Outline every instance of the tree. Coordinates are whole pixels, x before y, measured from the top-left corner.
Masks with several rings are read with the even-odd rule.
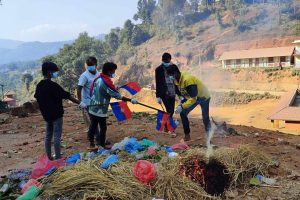
[[[154,0],[139,0],[138,3],[138,11],[134,16],[134,20],[138,21],[136,20],[140,19],[141,20],[143,24],[152,24],[152,15],[156,7],[156,1]]]
[[[132,20],[126,20],[125,24],[124,22],[124,27],[121,31],[121,43],[123,43],[130,44],[133,30],[134,26],[134,24],[130,21]]]
[[[115,32],[111,32],[107,35],[106,40],[108,45],[111,51],[111,52],[115,52],[118,49],[119,45],[119,37]]]
[[[33,80],[33,76],[29,73],[26,73],[22,75],[22,81],[25,85],[27,91],[29,91],[29,88],[30,84]]]
[[[81,33],[77,39],[75,40],[73,44],[66,45],[60,50],[58,54],[51,56],[44,57],[42,60],[47,61],[54,61],[58,66],[60,68],[61,74],[60,78],[58,80],[62,85],[62,86],[71,91],[77,87],[78,78],[84,70],[84,63],[88,56],[95,56],[98,60],[98,65],[100,65],[106,61],[108,57],[109,53],[109,47],[106,42],[100,41],[93,37],[89,37],[87,33]]]
[[[162,9],[163,13],[167,16],[175,16],[179,14],[180,13],[182,13],[186,0],[160,0],[159,3],[159,5]]]
[[[198,12],[199,8],[200,0],[190,0],[190,2],[191,8],[193,12]]]
[[[150,38],[149,34],[144,31],[138,26],[136,26],[138,25],[134,26],[133,32],[132,34],[131,43],[133,46],[137,46],[148,40]]]

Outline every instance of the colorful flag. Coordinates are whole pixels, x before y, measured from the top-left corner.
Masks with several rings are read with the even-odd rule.
[[[122,102],[115,102],[110,104],[113,112],[116,117],[118,121],[123,121],[127,119],[130,119],[132,116],[132,114],[126,102],[124,101],[120,101]]]
[[[126,90],[132,95],[134,95],[140,91],[141,91],[141,87],[135,82],[131,82],[127,83],[127,84],[120,87],[121,88],[125,89]]]
[[[167,127],[168,131],[169,131],[173,132],[177,127],[176,123],[175,122],[170,116],[169,114],[161,111],[158,111],[157,116],[157,124],[156,129],[159,131],[163,131],[165,126]]]

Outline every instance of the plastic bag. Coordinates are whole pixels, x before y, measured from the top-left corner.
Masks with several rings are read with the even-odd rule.
[[[35,186],[31,186],[24,194],[17,198],[17,200],[32,200],[36,199],[36,198],[40,192],[40,189],[39,188]]]
[[[148,147],[157,146],[157,143],[148,139],[142,139],[144,140],[140,141],[140,144],[145,147],[147,148]]]
[[[110,150],[108,150],[104,148],[99,148],[101,149],[98,149],[97,153],[100,155],[110,155]]]
[[[167,146],[166,148],[165,146],[165,150],[168,154],[169,153],[173,152],[173,149],[171,147]]]
[[[114,144],[111,149],[112,151],[119,150],[124,150],[125,148],[126,143],[131,139],[129,137],[125,137],[121,142],[117,143]]]
[[[177,157],[179,155],[175,152],[170,152],[169,154],[168,152],[168,157],[171,158]]]
[[[140,181],[144,183],[148,183],[155,178],[156,174],[156,170],[155,165],[150,162],[146,160],[138,160],[134,168],[134,176]]]
[[[44,175],[47,176],[55,172],[57,169],[56,167],[53,167],[47,171]]]
[[[76,153],[70,156],[66,159],[65,163],[70,164],[75,164],[79,159],[80,161],[81,157],[80,153]]]
[[[154,147],[149,147],[147,152],[149,156],[150,155],[151,156],[156,155],[157,151],[156,153],[156,148]]]
[[[178,150],[185,150],[189,148],[189,147],[187,144],[183,143],[177,143],[179,144],[175,144],[171,146],[171,147],[173,151]]]
[[[101,168],[106,169],[111,165],[118,162],[119,160],[118,156],[116,155],[110,155],[106,160],[105,159],[101,165]]]
[[[22,194],[24,194],[31,186],[42,187],[42,184],[38,182],[38,181],[34,179],[30,179],[23,187],[21,191]]]
[[[52,160],[54,161],[49,160],[46,154],[43,154],[38,160],[34,166],[34,167],[31,174],[31,178],[33,179],[37,179],[42,176],[50,169],[53,167],[57,167],[57,168],[63,164],[64,163],[64,159],[63,158],[58,160]]]
[[[137,140],[136,138],[130,138],[126,144],[125,146],[125,150],[130,153],[135,153],[135,152],[143,150],[144,148]]]

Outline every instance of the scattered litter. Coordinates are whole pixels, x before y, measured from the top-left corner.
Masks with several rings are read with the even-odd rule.
[[[151,140],[147,139],[142,139],[142,141],[140,143],[143,147],[148,148],[148,147],[157,146],[157,143]]]
[[[57,169],[57,167],[53,166],[55,167],[50,168],[44,175],[46,176],[50,175],[56,171]]]
[[[156,174],[155,170],[155,166],[150,162],[146,160],[138,160],[134,168],[134,174],[137,179],[143,183],[148,183],[154,179]]]
[[[179,144],[175,144],[171,146],[171,147],[173,151],[178,150],[185,150],[189,148],[189,146],[185,143],[177,143]]]
[[[177,157],[178,155],[178,153],[174,152],[170,152],[169,154],[168,152],[168,157],[171,158]]]
[[[138,154],[136,154],[135,157],[138,161],[139,160],[143,158],[144,158],[145,155],[142,153]]]
[[[80,161],[81,157],[80,153],[76,153],[68,157],[65,161],[65,163],[70,164],[75,164],[79,159]]]
[[[1,187],[0,192],[5,193],[9,190],[9,184],[5,184]]]
[[[111,165],[116,163],[120,160],[119,159],[117,155],[110,155],[106,160],[105,159],[101,165],[101,168],[106,169]]]
[[[23,187],[21,191],[22,194],[26,193],[26,192],[31,186],[35,186],[41,188],[42,186],[42,184],[38,182],[38,181],[34,179],[30,179]]]
[[[41,185],[32,183],[30,188],[28,173],[23,171],[17,171],[7,176],[18,180],[16,184],[12,185],[4,179],[3,184],[8,183],[10,188],[16,189],[15,195],[20,192],[20,188],[25,190],[25,184],[28,189],[19,199],[26,199],[30,194],[33,200],[41,190],[43,191],[37,199],[58,199],[62,200],[79,199],[125,199],[130,200],[141,199],[168,200],[184,199],[183,196],[188,196],[192,199],[214,199],[209,195],[222,195],[228,188],[231,192],[239,186],[247,186],[253,176],[261,187],[280,187],[278,186],[262,184],[256,176],[258,174],[267,174],[274,161],[255,149],[252,149],[246,146],[240,146],[234,149],[228,148],[220,148],[215,151],[213,155],[208,161],[205,156],[205,150],[198,148],[188,148],[188,146],[183,144],[178,144],[171,146],[159,146],[146,140],[144,144],[135,138],[126,138],[122,142],[124,143],[123,150],[110,151],[101,147],[97,152],[77,153],[69,156],[67,160],[77,164],[61,166],[64,161],[57,166],[47,159],[41,157],[36,164],[32,176],[41,177],[38,182],[43,183],[43,189]],[[45,174],[49,176],[42,176]]]
[[[136,138],[130,138],[125,145],[125,150],[130,153],[135,153],[135,152],[143,150],[144,148],[138,141]]]
[[[147,151],[148,155],[152,156],[157,154],[156,149],[155,147],[149,147]]]
[[[36,198],[39,194],[40,193],[40,189],[39,188],[35,186],[31,186],[23,195],[17,198],[17,200],[32,200],[36,199]]]
[[[124,150],[125,148],[126,143],[131,139],[129,137],[125,137],[121,142],[117,143],[114,144],[111,149],[113,151],[120,150]]]
[[[271,178],[267,178],[261,175],[257,175],[256,178],[261,182],[263,182],[270,185],[274,185],[276,183],[276,179]]]
[[[31,176],[33,179],[37,179],[42,176],[50,169],[55,166],[55,167],[59,167],[60,166],[64,163],[64,159],[55,160],[53,161],[49,160],[46,154],[43,154],[38,160],[34,166]]]

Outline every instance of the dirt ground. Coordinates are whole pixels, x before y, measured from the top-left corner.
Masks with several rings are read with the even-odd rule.
[[[292,195],[290,199],[297,199],[300,191],[300,146],[300,136],[292,135],[270,130],[256,128],[252,126],[232,125],[228,125],[236,130],[240,134],[223,137],[216,135],[213,139],[213,143],[218,146],[223,146],[235,148],[241,145],[251,145],[279,161],[280,165],[280,169],[274,171],[274,177],[279,177],[280,188],[262,188],[249,191],[246,193],[248,199],[268,199],[267,196],[263,198],[256,198],[257,191],[269,191],[273,194],[270,199],[276,199],[272,197],[278,197],[277,199],[287,199],[291,193]],[[44,151],[43,147],[44,131],[44,122],[40,114],[36,113],[26,118],[15,118],[8,124],[0,125],[0,174],[6,174],[9,169],[22,169],[32,167],[36,160]],[[174,144],[180,142],[183,136],[183,130],[181,125],[176,131],[178,137],[172,138],[162,133],[155,131],[156,120],[150,117],[141,117],[137,119],[132,119],[122,123],[117,122],[114,116],[109,116],[107,139],[113,143],[121,141],[125,136],[133,136],[138,138],[142,138],[146,137],[156,141],[161,144]],[[86,151],[87,143],[87,129],[81,117],[81,112],[76,106],[67,104],[66,105],[64,120],[62,150],[65,156],[75,152],[79,152]],[[244,111],[250,109],[253,105],[257,105],[260,112],[265,112],[269,109],[264,104],[270,104],[274,100],[270,100],[263,102],[253,102],[253,104],[241,106],[237,106],[233,108],[212,108],[212,116],[216,116],[217,121],[225,120],[231,124],[239,124],[238,117],[234,118],[234,113],[248,115],[250,114]],[[188,144],[192,145],[201,145],[205,143],[204,131],[201,119],[193,118],[191,121],[192,137],[193,141]],[[197,117],[198,109],[191,114],[191,117]],[[133,105],[132,110],[145,110]],[[284,194],[283,189],[288,193]],[[234,196],[235,191],[231,191]],[[223,117],[221,116],[228,116],[228,118]],[[259,121],[259,117],[255,120]]]

